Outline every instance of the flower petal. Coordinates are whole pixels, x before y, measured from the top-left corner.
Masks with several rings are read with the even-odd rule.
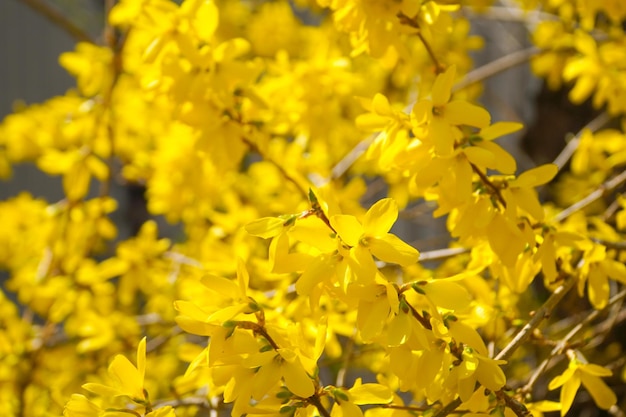
[[[398,215],[398,206],[394,199],[388,198],[384,198],[372,205],[365,215],[363,223],[363,230],[366,235],[374,237],[383,236],[387,234],[397,219]]]
[[[330,223],[343,241],[352,247],[357,246],[364,231],[362,226],[354,216],[348,215],[335,215],[330,217]]]
[[[479,136],[485,141],[490,141],[517,131],[523,129],[523,124],[515,122],[497,122],[480,130]]]
[[[560,397],[560,401],[562,406],[561,411],[561,416],[565,416],[571,407],[575,396],[580,386],[581,382],[578,372],[575,372],[573,376],[569,380],[565,382],[561,390]]]
[[[398,264],[402,266],[406,266],[416,263],[419,257],[419,252],[396,236],[389,233],[385,235],[371,240],[368,246],[372,254],[382,261]]]
[[[446,104],[443,110],[443,117],[449,124],[456,125],[464,125],[477,127],[481,128],[489,126],[491,119],[489,112],[485,109],[477,105],[472,104],[466,101],[457,100]]]
[[[617,398],[615,394],[604,382],[604,381],[597,376],[582,372],[580,376],[582,383],[592,397],[598,407],[605,410],[616,404]]]
[[[448,102],[450,98],[452,88],[455,77],[456,72],[456,68],[453,64],[442,74],[438,75],[434,83],[431,91],[431,95],[434,106],[440,106]]]
[[[510,185],[514,187],[528,187],[532,188],[547,183],[554,178],[558,172],[558,167],[553,164],[545,164],[531,169],[522,173],[514,180],[510,182]]]
[[[303,398],[307,398],[311,396],[315,393],[315,388],[313,382],[304,369],[298,358],[292,362],[290,362],[285,360],[281,366],[282,374],[286,385],[289,390],[296,395]]]

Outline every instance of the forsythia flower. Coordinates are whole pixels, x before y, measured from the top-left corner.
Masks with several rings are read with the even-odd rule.
[[[373,278],[377,269],[372,259],[372,255],[383,261],[407,266],[417,262],[419,255],[418,251],[401,240],[395,235],[388,233],[398,216],[398,207],[394,200],[387,198],[376,202],[366,213],[362,225],[354,216],[346,215],[335,215],[330,217],[330,222],[344,243],[350,246],[349,251],[349,264],[355,274],[364,278],[366,282]]]
[[[145,405],[148,401],[147,394],[144,388],[144,382],[146,362],[146,338],[144,337],[139,344],[137,350],[137,366],[134,366],[127,358],[122,355],[117,355],[109,366],[108,372],[112,380],[112,385],[107,385],[96,383],[87,383],[82,386],[87,390],[105,397],[111,397],[124,396],[129,398],[134,402],[138,404]]]
[[[598,365],[588,363],[580,353],[572,353],[568,367],[564,373],[552,379],[548,387],[551,390],[561,387],[560,399],[561,405],[561,416],[565,415],[571,407],[575,396],[581,384],[585,387],[598,407],[607,410],[618,401],[614,392],[602,381],[601,377],[612,376],[612,371]]]
[[[411,113],[411,119],[413,126],[413,131],[418,138],[433,143],[436,154],[442,156],[448,156],[453,153],[455,141],[459,135],[458,126],[464,125],[483,128],[489,125],[491,117],[485,109],[461,100],[450,101],[453,83],[455,78],[456,70],[455,66],[451,66],[442,74],[437,77],[432,87],[431,98],[418,101],[414,106]]]

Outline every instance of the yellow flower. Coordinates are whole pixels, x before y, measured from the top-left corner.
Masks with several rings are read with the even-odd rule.
[[[602,381],[601,377],[612,376],[612,371],[598,365],[587,363],[586,359],[578,352],[572,352],[568,367],[563,374],[556,377],[549,383],[548,388],[551,390],[561,387],[560,399],[561,405],[561,416],[565,415],[571,407],[575,396],[581,384],[585,387],[598,407],[606,410],[618,402],[615,393]]]
[[[112,385],[105,385],[97,383],[88,383],[83,385],[84,389],[104,397],[128,396],[133,402],[143,405],[149,404],[147,394],[144,388],[144,382],[146,362],[146,338],[144,337],[139,344],[137,350],[137,366],[134,366],[127,358],[122,355],[117,355],[109,365],[108,372],[112,380]]]
[[[377,269],[372,258],[372,254],[382,261],[407,266],[417,262],[419,255],[418,251],[392,234],[388,233],[398,216],[398,207],[394,200],[386,198],[374,204],[366,213],[362,225],[354,216],[346,215],[335,215],[330,218],[330,222],[344,243],[349,245],[349,266],[356,275],[362,277],[369,282],[374,276]]]
[[[97,417],[103,414],[104,411],[98,406],[83,395],[79,394],[72,394],[71,398],[64,407],[63,414],[66,417]]]
[[[443,156],[452,155],[456,139],[461,135],[458,126],[464,125],[481,128],[487,127],[490,122],[490,115],[485,109],[461,100],[450,101],[452,88],[455,77],[456,67],[451,65],[445,72],[437,77],[432,87],[431,98],[418,101],[414,106],[411,113],[411,118],[414,134],[420,139],[433,144],[436,154]]]

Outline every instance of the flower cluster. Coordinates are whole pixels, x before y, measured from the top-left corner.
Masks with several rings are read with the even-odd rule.
[[[491,10],[491,1],[362,0],[242,2],[234,0],[118,0],[108,13],[106,45],[82,41],[59,62],[76,80],[76,88],[65,95],[18,110],[0,124],[0,178],[10,178],[15,164],[32,164],[48,176],[58,177],[65,197],[53,203],[24,193],[0,202],[0,360],[0,414],[9,416],[124,417],[223,416],[368,417],[528,415],[573,410],[581,386],[591,395],[584,403],[610,410],[616,403],[625,346],[611,331],[624,322],[626,203],[623,193],[626,140],[623,124],[626,9],[619,2],[519,1],[518,14],[540,18],[531,35],[539,48],[531,67],[551,85],[569,84],[574,103],[590,99],[617,120],[612,129],[580,132],[567,147],[576,149],[568,165],[561,160],[521,171],[501,141],[524,128],[521,123],[497,120],[476,101],[480,87],[457,87],[473,66],[469,53],[483,42],[470,34],[470,16]],[[446,248],[432,252],[411,237],[421,232],[406,220],[423,207],[436,218],[445,218]],[[121,219],[126,204],[114,198],[113,186],[140,189],[146,201],[135,231],[126,230]],[[158,222],[170,222],[177,230],[166,238]],[[560,399],[541,388],[560,389]]]

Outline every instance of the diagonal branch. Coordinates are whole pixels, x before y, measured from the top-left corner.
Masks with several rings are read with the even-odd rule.
[[[603,197],[610,192],[626,181],[626,171],[623,171],[618,175],[602,184],[592,192],[582,199],[563,210],[556,215],[553,220],[556,222],[560,222],[576,212],[583,209],[595,201]]]
[[[28,6],[37,13],[41,15],[75,39],[75,40],[95,44],[95,42],[89,34],[79,27],[54,7],[42,0],[16,0]]]
[[[525,326],[521,329],[506,347],[495,356],[495,360],[508,360],[518,348],[530,337],[532,333],[545,319],[549,317],[552,311],[563,298],[574,286],[577,280],[572,277],[568,277],[564,283],[557,288],[540,308],[535,313]],[[443,417],[455,411],[462,403],[461,399],[457,397],[455,400],[449,403],[437,412],[433,417]]]

